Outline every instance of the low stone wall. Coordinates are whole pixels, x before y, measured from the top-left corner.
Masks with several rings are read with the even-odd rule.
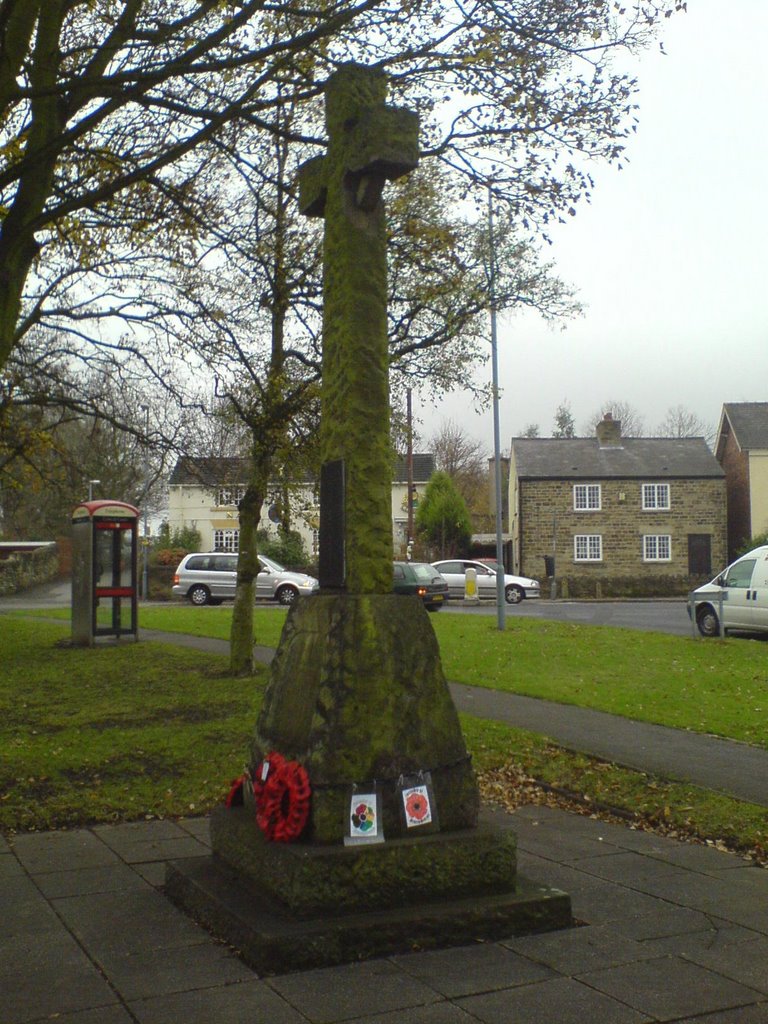
[[[55,541],[28,552],[15,552],[6,558],[0,560],[0,596],[7,596],[55,579],[59,577],[59,553]]]
[[[663,576],[659,575],[639,578],[619,576],[613,577],[590,577],[582,576],[557,578],[557,598],[576,599],[686,597],[690,591],[707,582],[709,578],[685,576]],[[542,581],[542,596],[549,596],[551,580]]]

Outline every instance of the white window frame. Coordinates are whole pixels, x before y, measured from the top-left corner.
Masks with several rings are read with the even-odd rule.
[[[234,528],[230,529],[215,529],[213,532],[213,550],[219,552],[237,553],[239,550],[239,529]]]
[[[602,534],[578,534],[574,536],[574,562],[595,562],[602,561],[603,555]]]
[[[671,549],[671,535],[667,534],[651,534],[642,536],[643,551],[642,553],[644,562],[669,562],[672,560]]]
[[[223,486],[218,488],[217,493],[217,507],[228,506],[238,506],[245,493],[245,486]]]
[[[602,506],[602,497],[601,484],[593,484],[577,484],[573,485],[573,503],[574,511],[582,512],[600,511]]]
[[[642,502],[642,508],[647,511],[670,510],[671,506],[670,486],[669,483],[644,483],[641,488]]]

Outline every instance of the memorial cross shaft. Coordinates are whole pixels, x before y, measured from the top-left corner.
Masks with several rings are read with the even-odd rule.
[[[418,163],[418,116],[411,111],[386,105],[387,79],[382,71],[350,63],[341,66],[328,80],[325,91],[326,126],[329,140],[327,154],[308,161],[300,168],[300,210],[307,216],[324,216],[324,289],[321,459],[324,466],[343,466],[342,499],[335,508],[321,491],[321,583],[355,594],[392,592],[391,456],[389,430],[386,219],[382,193],[385,183],[409,173]],[[329,537],[333,535],[332,516],[342,523],[342,536],[328,556]],[[322,565],[332,565],[331,579],[323,579]]]

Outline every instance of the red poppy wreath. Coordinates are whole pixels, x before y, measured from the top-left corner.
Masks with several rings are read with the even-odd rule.
[[[290,842],[299,838],[306,825],[309,813],[311,790],[306,770],[297,761],[289,761],[276,752],[272,752],[264,759],[269,766],[265,780],[260,777],[254,782],[254,795],[256,803],[256,821],[268,840],[278,842]]]

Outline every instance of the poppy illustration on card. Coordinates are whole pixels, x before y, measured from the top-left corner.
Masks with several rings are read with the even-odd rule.
[[[432,806],[428,787],[424,785],[418,785],[408,788],[404,788],[402,792],[406,827],[411,828],[426,825],[432,823]]]

